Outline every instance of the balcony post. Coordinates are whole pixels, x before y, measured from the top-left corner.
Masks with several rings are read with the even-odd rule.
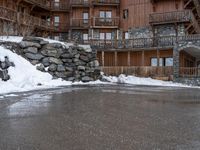
[[[157,48],[157,67],[161,66],[160,65],[160,52]]]
[[[104,51],[102,51],[101,55],[102,53],[102,65],[104,68]]]
[[[144,66],[144,56],[145,58],[144,50],[142,50],[142,66]]]
[[[130,52],[129,50],[127,56],[128,54],[127,58],[128,56],[127,61],[127,65],[130,66]]]
[[[116,67],[118,63],[118,59],[117,56],[118,54],[116,50],[114,53],[114,58],[115,56],[114,61],[115,61],[114,64]]]

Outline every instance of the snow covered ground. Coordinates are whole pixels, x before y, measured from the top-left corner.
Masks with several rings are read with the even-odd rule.
[[[118,77],[108,76],[110,77],[104,76],[102,77],[110,82],[93,81],[95,82],[83,83],[81,82],[75,83],[64,81],[61,79],[52,79],[52,77],[50,74],[38,71],[35,66],[32,65],[32,64],[22,57],[0,46],[0,60],[3,61],[5,56],[8,56],[10,61],[15,63],[15,67],[10,67],[8,71],[11,78],[9,81],[5,82],[0,80],[0,95],[7,93],[18,92],[33,90],[47,88],[53,88],[61,86],[79,85],[82,84],[105,84],[120,83],[137,85],[141,85],[162,86],[183,87],[189,87],[181,84],[176,84],[171,82],[167,82],[156,80],[154,80],[150,78],[140,78],[133,76],[129,76],[121,75]],[[0,40],[18,42],[19,42],[23,39],[20,37],[0,37]],[[58,42],[53,40],[48,40],[48,41],[53,42]]]

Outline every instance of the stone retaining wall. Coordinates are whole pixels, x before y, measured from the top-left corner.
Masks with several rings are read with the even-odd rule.
[[[37,65],[37,69],[41,71],[50,73],[54,78],[61,78],[68,81],[81,81],[86,82],[95,80],[100,78],[100,70],[99,63],[97,60],[96,56],[96,52],[90,49],[75,45],[68,46],[61,43],[50,43],[40,38],[30,37],[25,37],[22,42],[18,43],[4,43],[3,45],[7,48],[19,54],[28,60],[34,65]]]

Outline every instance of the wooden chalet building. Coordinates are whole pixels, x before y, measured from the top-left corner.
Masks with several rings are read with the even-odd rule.
[[[159,78],[168,80],[173,78],[184,77],[200,77],[200,69],[198,68],[200,63],[200,0],[0,0],[0,33],[4,35],[31,35],[51,37],[58,40],[71,41],[75,41],[81,44],[90,44],[93,49],[97,50],[97,56],[103,71],[108,74],[116,75],[122,73],[140,76]]]

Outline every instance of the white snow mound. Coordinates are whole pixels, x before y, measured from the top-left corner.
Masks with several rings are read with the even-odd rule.
[[[1,95],[3,93],[15,92],[26,91],[35,89],[40,88],[54,87],[64,85],[71,85],[71,82],[63,81],[60,79],[53,80],[51,75],[50,74],[41,72],[36,69],[36,66],[33,66],[32,64],[22,57],[0,46],[0,60],[3,61],[5,56],[8,56],[10,61],[15,63],[15,67],[10,67],[8,70],[9,74],[11,78],[9,81],[5,82],[4,82],[0,80],[0,91]],[[38,86],[38,84],[40,84],[43,86]]]

